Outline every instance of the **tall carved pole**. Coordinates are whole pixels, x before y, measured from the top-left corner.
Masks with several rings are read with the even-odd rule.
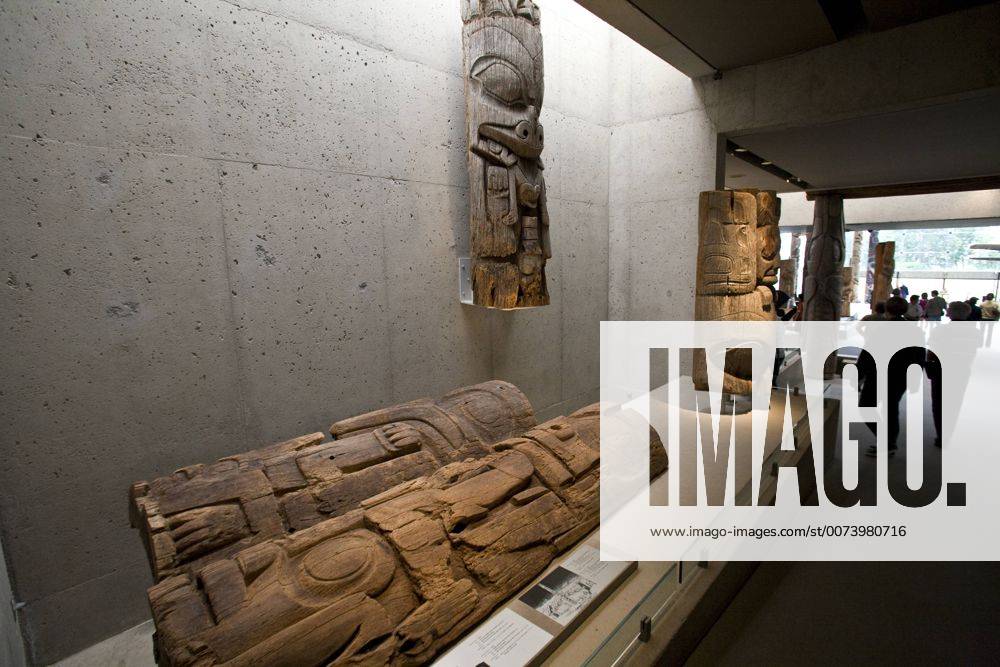
[[[804,321],[832,321],[839,320],[841,310],[844,251],[844,222],[842,197],[835,195],[821,195],[816,197],[813,227],[807,251],[804,287]]]
[[[870,301],[873,312],[877,303],[887,301],[891,293],[893,277],[895,270],[894,252],[895,248],[895,242],[890,241],[877,244],[874,255],[875,259],[875,267],[872,296]]]
[[[862,273],[860,265],[862,245],[863,245],[862,232],[856,230],[853,234],[852,251],[850,265],[852,275],[851,294],[851,298],[852,302],[857,300],[859,296],[863,293],[865,277]]]
[[[795,296],[795,260],[791,259],[780,260],[779,265],[779,280],[778,289],[790,296]]]
[[[873,301],[873,290],[875,282],[876,270],[876,250],[878,243],[878,230],[869,230],[869,239],[866,276],[866,282],[865,303],[874,304],[878,302]]]
[[[842,295],[840,317],[850,317],[851,313],[851,305],[854,300],[854,269],[849,266],[842,267]]]
[[[699,203],[699,245],[696,272],[695,320],[772,320],[776,318],[771,289],[776,282],[780,250],[780,235],[778,229],[780,202],[775,191],[711,191],[701,193]],[[752,373],[750,355],[737,350],[727,358],[722,392],[734,394],[750,394]],[[695,354],[693,379],[697,389],[708,390],[707,371],[704,355]]]
[[[545,142],[539,116],[543,100],[543,56],[538,7],[530,0],[462,0],[464,63],[469,183],[473,300],[477,305],[507,309],[549,304],[545,273],[545,260],[551,257],[543,166],[540,157]]]
[[[798,294],[798,277],[801,265],[801,255],[802,235],[799,231],[792,234],[791,240],[790,259],[792,262],[792,267],[791,290],[790,295],[797,298]]]

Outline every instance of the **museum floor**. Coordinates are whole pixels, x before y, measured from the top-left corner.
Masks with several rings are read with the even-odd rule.
[[[997,631],[1000,614],[1000,564],[971,562],[798,562],[788,563],[768,562],[761,565],[689,659],[690,665],[891,664],[994,664],[1000,649],[1000,635]],[[891,460],[890,471],[905,471],[905,459],[903,453]],[[933,433],[929,401],[925,405],[925,427]],[[874,442],[874,436],[863,430],[862,451]],[[873,465],[875,460],[862,456],[862,465]],[[901,421],[906,419],[905,400],[901,408]],[[932,462],[940,466],[940,456],[932,456]]]
[[[761,565],[691,656],[689,665],[898,664],[933,663],[991,664],[1000,650],[1000,633],[996,632],[1000,615],[1000,563],[941,563],[937,562],[883,563],[817,562],[783,563],[770,562]],[[153,667],[151,621],[120,634],[56,664],[62,667]],[[892,461],[893,469],[905,471],[905,459],[902,453]],[[862,451],[875,440],[865,431]],[[932,429],[927,403],[925,426]],[[862,465],[872,465],[874,460],[863,456]],[[906,417],[904,400],[900,419]]]

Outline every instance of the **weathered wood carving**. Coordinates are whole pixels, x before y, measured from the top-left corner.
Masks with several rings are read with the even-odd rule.
[[[780,214],[780,200],[774,191],[711,191],[701,193],[699,203],[699,247],[696,272],[695,320],[772,320],[776,318],[772,289],[778,279],[780,240],[778,225]],[[751,393],[751,357],[749,351],[732,352],[726,362],[723,389],[725,393],[746,394]],[[693,378],[697,389],[708,390],[707,371],[704,354],[695,354]]]
[[[141,530],[156,580],[182,571],[196,569],[215,559],[230,555],[256,543],[296,531],[356,509],[360,502],[399,483],[434,472],[444,464],[490,453],[491,445],[537,424],[529,401],[517,388],[507,382],[494,381],[456,390],[437,400],[423,399],[340,421],[331,426],[332,441],[318,432],[208,464],[184,468],[167,477],[134,484],[130,492],[132,524]]]
[[[551,257],[545,187],[541,154],[544,145],[543,128],[539,121],[544,89],[544,67],[538,7],[530,0],[462,0],[463,38],[468,156],[473,298],[477,305],[506,309],[546,305],[549,301],[545,275],[545,260]]]
[[[804,280],[804,321],[834,321],[840,319],[842,297],[843,268],[845,256],[843,201],[838,195],[820,195],[815,198],[815,209],[813,226],[806,252],[806,274]]]
[[[865,289],[865,274],[861,268],[861,255],[863,244],[862,232],[854,231],[852,238],[852,247],[850,263],[849,265],[852,270],[852,286],[851,288],[852,300],[856,301],[860,301]]]
[[[273,538],[219,558],[200,569],[168,577],[149,590],[161,664],[172,666],[249,665],[415,665],[427,662],[534,578],[557,556],[594,529],[599,519],[599,413],[596,405],[494,444],[484,456],[452,462],[358,502],[351,511],[288,535]],[[651,433],[651,469],[655,475],[667,469],[661,441]]]
[[[842,292],[840,317],[850,317],[851,311],[851,305],[854,299],[854,269],[849,266],[842,267]]]
[[[894,252],[895,248],[895,241],[879,242],[875,248],[875,262],[871,302],[870,301],[873,313],[876,304],[885,302],[890,298],[895,270]]]

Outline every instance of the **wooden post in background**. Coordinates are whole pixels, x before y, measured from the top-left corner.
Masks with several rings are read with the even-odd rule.
[[[854,300],[854,268],[850,266],[842,267],[843,280],[842,285],[841,317],[850,317],[851,311],[851,305]]]
[[[869,238],[867,262],[866,273],[866,286],[864,303],[871,303],[874,311],[873,291],[875,282],[876,268],[876,248],[878,244],[878,232],[875,230],[869,230]]]
[[[895,263],[894,258],[895,242],[890,241],[877,244],[874,255],[875,262],[873,288],[870,302],[873,313],[877,303],[887,301],[891,293],[893,277],[895,270]]]
[[[794,298],[798,298],[799,288],[798,279],[800,268],[802,237],[802,233],[794,232],[791,238],[790,259],[792,263],[791,280],[791,291],[788,293]]]
[[[851,302],[858,301],[860,296],[864,293],[865,282],[865,277],[861,270],[860,262],[863,243],[862,232],[856,230],[853,234],[853,239],[850,265],[851,271]]]
[[[844,233],[843,199],[838,195],[820,195],[815,198],[814,222],[806,257],[806,274],[804,280],[804,321],[839,321],[841,311],[844,252]]]
[[[776,319],[772,293],[772,288],[777,280],[778,258],[780,254],[780,235],[777,230],[781,202],[774,191],[717,191],[701,192],[699,203],[699,245],[696,270],[695,320],[742,320],[755,321]],[[752,385],[752,362],[747,350],[736,350],[727,354],[722,392],[733,394],[750,394]],[[693,377],[696,389],[708,390],[707,369],[704,353],[695,351]]]
[[[778,289],[791,297],[795,297],[795,260],[791,259],[779,261],[779,282]]]

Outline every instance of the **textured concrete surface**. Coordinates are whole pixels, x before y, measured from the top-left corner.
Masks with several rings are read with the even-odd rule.
[[[152,621],[147,621],[122,632],[55,663],[53,667],[156,667],[152,637],[155,629]]]
[[[549,266],[550,306],[516,313],[486,312],[457,303],[457,257],[468,251],[467,191],[459,3],[403,0],[171,0],[46,3],[4,0],[0,4],[0,216],[0,310],[5,314],[0,361],[0,523],[27,645],[34,663],[47,664],[145,620],[148,576],[140,541],[128,525],[125,494],[130,482],[328,426],[335,419],[497,376],[520,384],[544,419],[597,400],[599,325],[618,293],[649,317],[688,317],[694,242],[677,230],[696,224],[689,205],[707,184],[714,137],[690,83],[569,0],[544,0],[546,172],[556,254]],[[608,283],[608,276],[621,261],[634,264],[635,283]],[[662,245],[625,253],[615,233]],[[615,90],[627,73],[630,96],[624,107]],[[633,153],[613,159],[626,139]]]
[[[1000,30],[1000,4],[996,2],[882,32],[865,34],[810,51],[724,72],[722,78],[702,77],[696,83],[711,118],[721,132],[729,134],[772,128],[804,126],[864,115],[934,104],[972,95],[1000,86]]]
[[[612,132],[610,140],[609,231],[609,319],[656,320],[684,320],[693,317],[695,260],[697,247],[697,193],[714,187],[717,132],[702,103],[695,83],[620,33],[613,33]]]

